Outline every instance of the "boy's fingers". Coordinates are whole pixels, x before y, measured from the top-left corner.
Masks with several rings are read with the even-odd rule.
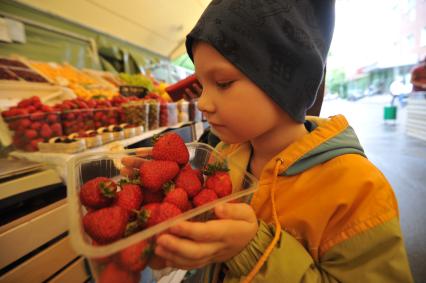
[[[127,156],[128,157],[123,157],[121,161],[124,166],[130,168],[139,168],[145,160],[139,157]]]
[[[189,88],[187,88],[186,90],[185,88],[185,93],[189,98],[189,100],[199,97]]]
[[[196,96],[198,97],[200,96],[202,92],[202,88],[199,83],[194,83],[192,86],[198,95]]]
[[[191,239],[195,241],[203,242],[207,242],[218,241],[222,238],[224,233],[224,229],[223,225],[218,225],[218,223],[213,220],[205,223],[199,222],[191,222],[187,221],[180,223],[175,226],[170,228],[170,232],[175,235]]]
[[[147,156],[151,154],[152,152],[152,147],[140,147],[142,148],[137,148],[136,151],[136,155],[140,157]]]
[[[181,264],[190,263],[194,261],[198,261],[210,258],[222,247],[222,244],[218,242],[214,242],[204,243],[194,242],[188,239],[180,238],[174,236],[169,234],[164,234],[157,239],[156,244],[157,242],[156,254],[164,258]]]
[[[219,205],[215,208],[215,212],[216,216],[220,219],[240,220],[248,222],[253,223],[257,221],[256,216],[252,208],[252,207],[247,204],[243,203],[224,203],[226,204]]]
[[[120,169],[120,175],[126,177],[132,177],[132,174],[133,170],[131,170],[125,167],[124,167]]]

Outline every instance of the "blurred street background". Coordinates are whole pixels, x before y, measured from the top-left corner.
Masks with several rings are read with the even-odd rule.
[[[397,120],[388,122],[384,120],[384,107],[388,105],[393,97],[389,94],[381,94],[362,98],[356,101],[351,101],[339,98],[325,99],[321,113],[322,118],[338,114],[344,114],[351,125],[355,130],[368,158],[382,171],[394,189],[399,204],[401,224],[413,275],[417,282],[426,282],[426,246],[425,242],[426,228],[426,208],[425,204],[426,196],[426,142],[416,138],[408,136],[405,128],[407,116],[407,106],[402,107],[397,102]]]

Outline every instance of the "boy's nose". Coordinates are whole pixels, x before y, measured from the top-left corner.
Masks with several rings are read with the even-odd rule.
[[[208,92],[206,88],[203,88],[202,94],[201,95],[198,100],[198,109],[202,112],[207,113],[211,113],[215,111],[215,106],[211,96]]]

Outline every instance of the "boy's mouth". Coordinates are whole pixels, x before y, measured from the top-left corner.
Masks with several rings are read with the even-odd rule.
[[[222,125],[211,122],[209,122],[210,125],[217,128],[218,127],[225,127]]]

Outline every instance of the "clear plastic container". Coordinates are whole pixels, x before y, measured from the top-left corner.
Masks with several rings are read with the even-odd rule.
[[[97,129],[101,127],[106,127],[110,125],[117,125],[120,123],[119,118],[119,109],[114,107],[109,108],[95,109],[94,110],[93,118],[94,124],[94,129]]]
[[[69,206],[70,229],[72,245],[77,252],[89,258],[90,266],[96,280],[98,281],[106,265],[111,263],[112,258],[116,259],[121,251],[144,240],[154,242],[154,236],[184,220],[201,221],[206,221],[214,218],[213,208],[218,204],[232,201],[249,202],[252,195],[257,189],[257,182],[256,178],[232,162],[227,161],[230,174],[233,188],[233,192],[229,195],[185,212],[173,218],[106,245],[92,245],[92,241],[83,229],[82,218],[87,212],[86,208],[80,203],[79,192],[82,184],[95,177],[106,177],[118,181],[121,177],[119,172],[123,166],[121,161],[124,156],[136,156],[136,149],[114,153],[109,152],[78,154],[68,162],[67,191]],[[199,143],[187,143],[190,156],[189,164],[195,169],[202,169],[208,164],[226,161],[223,157],[208,145]],[[146,275],[150,273],[150,267],[146,267],[143,272],[138,272],[131,276],[140,276],[143,283]],[[126,270],[121,264],[121,269]],[[164,271],[160,269],[156,273]]]
[[[177,103],[173,102],[171,103],[167,103],[168,111],[168,126],[173,126],[177,124],[178,122],[178,114]]]
[[[126,123],[135,126],[143,126],[144,130],[148,130],[148,121],[149,105],[147,104],[143,101],[132,101],[122,105],[122,107],[124,114],[124,119],[123,123]]]
[[[178,122],[181,123],[188,122],[189,120],[189,102],[183,100],[178,102]]]
[[[81,131],[95,130],[94,109],[78,109],[76,110],[68,110],[61,112],[61,118],[64,135],[68,135],[73,133],[77,133]],[[98,114],[98,118],[101,116]]]
[[[158,101],[156,100],[148,100],[145,102],[149,105],[148,112],[148,129],[150,130],[154,130],[159,128],[160,126],[160,105]]]
[[[63,135],[63,131],[60,114],[59,112],[35,112],[30,114],[10,117],[5,117],[4,119],[12,133],[12,144],[18,149],[26,151],[38,151],[38,143],[47,142],[53,137],[58,137]]]

